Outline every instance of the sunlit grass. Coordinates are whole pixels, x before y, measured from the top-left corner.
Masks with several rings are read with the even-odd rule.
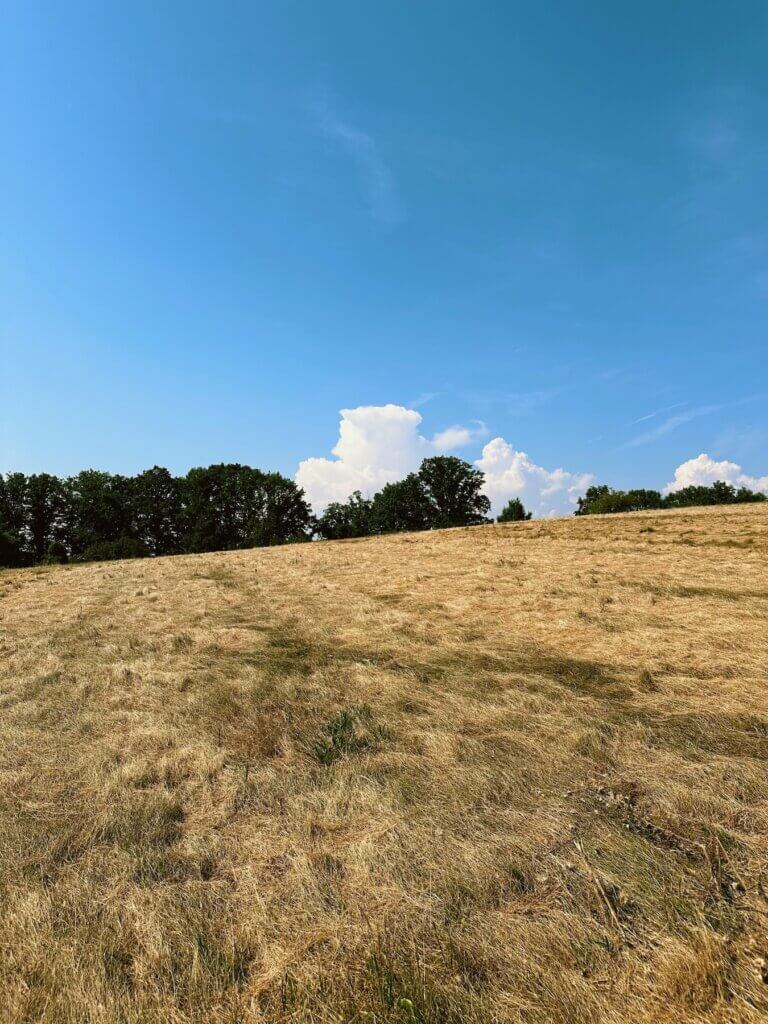
[[[177,558],[0,573],[0,1020],[52,1024],[168,1022],[544,1022],[759,1021],[768,1011],[768,588],[768,509],[744,506],[519,524]]]

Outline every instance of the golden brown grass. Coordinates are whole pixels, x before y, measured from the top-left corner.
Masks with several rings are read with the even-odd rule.
[[[0,1020],[11,1022],[405,1022],[726,1022],[764,1020],[768,999],[768,509],[760,506],[541,522],[275,549],[1,573],[0,587]]]

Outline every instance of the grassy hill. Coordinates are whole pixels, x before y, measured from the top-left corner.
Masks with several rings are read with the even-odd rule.
[[[0,573],[0,1020],[11,1022],[439,1022],[564,1024],[765,1020],[768,1001],[768,508],[746,506],[530,523],[241,552]]]

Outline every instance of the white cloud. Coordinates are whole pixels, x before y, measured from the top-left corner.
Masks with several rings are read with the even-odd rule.
[[[393,404],[366,406],[341,410],[339,438],[332,452],[335,458],[308,458],[299,464],[295,480],[304,490],[315,512],[320,513],[330,501],[344,501],[355,489],[370,497],[386,483],[398,480],[417,468],[424,458],[467,445],[487,435],[485,424],[478,422],[470,427],[455,425],[438,432],[430,440],[419,432],[423,417],[416,410]],[[527,508],[539,516],[569,514],[573,509],[577,498],[594,479],[590,474],[573,474],[562,469],[548,470],[533,463],[524,452],[517,451],[501,437],[487,442],[476,464],[486,475],[485,490],[492,502],[492,510],[496,515],[511,497],[519,496]]]
[[[633,425],[650,420],[655,418],[664,412],[683,407],[686,403],[684,402],[666,406],[644,415],[632,421]]]
[[[400,479],[418,467],[424,458],[463,446],[485,435],[488,429],[481,422],[472,427],[451,426],[429,439],[419,433],[422,416],[416,410],[393,404],[381,406],[365,406],[342,410],[338,441],[333,450],[334,459],[319,457],[304,459],[297,469],[296,481],[304,490],[315,511],[320,512],[330,501],[344,501],[354,490],[359,490],[370,497],[386,483]]]
[[[428,442],[417,433],[423,417],[414,410],[392,404],[381,406],[363,406],[352,409],[342,409],[338,441],[333,450],[334,460],[316,457],[303,460],[297,470],[296,481],[304,490],[315,511],[320,512],[330,501],[344,501],[356,489],[370,496],[386,483],[399,479],[415,468],[427,453]]]
[[[432,439],[432,445],[437,452],[446,452],[456,448],[461,447],[487,436],[488,432],[487,428],[482,421],[477,421],[477,425],[473,427],[466,427],[458,425],[453,425],[438,433]]]
[[[593,480],[593,475],[584,473],[576,474],[560,469],[548,470],[533,463],[525,452],[516,450],[500,436],[484,445],[481,459],[476,460],[475,465],[485,473],[486,481],[485,491],[491,499],[493,512],[497,514],[510,497],[519,497],[527,509],[537,516],[566,515],[573,511],[577,498]]]
[[[703,453],[683,463],[675,470],[674,478],[665,488],[666,493],[679,490],[684,487],[692,485],[710,485],[716,481],[720,480],[738,487],[743,486],[768,493],[768,475],[757,478],[744,473],[741,466],[727,460],[715,461],[707,454]]]

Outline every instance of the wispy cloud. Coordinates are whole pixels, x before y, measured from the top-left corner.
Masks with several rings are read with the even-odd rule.
[[[758,456],[763,456],[768,450],[768,427],[754,425],[748,426],[735,426],[731,425],[722,430],[715,439],[712,449],[713,455],[723,458],[727,455],[748,459]]]
[[[715,161],[727,159],[743,145],[745,133],[744,128],[743,97],[730,95],[711,98],[711,106],[692,122],[686,134],[686,140],[693,149],[706,158]]]
[[[524,415],[555,398],[562,392],[562,388],[557,387],[521,392],[494,390],[475,390],[459,392],[461,398],[479,408],[490,409],[498,407],[513,415]]]
[[[390,167],[382,156],[378,145],[373,136],[343,118],[334,108],[327,93],[323,92],[313,105],[320,129],[328,139],[332,140],[351,160],[356,170],[360,191],[368,206],[370,214],[377,220],[389,224],[395,224],[404,220],[404,211]]]
[[[597,379],[601,381],[606,381],[613,382],[619,380],[632,381],[636,376],[635,367],[611,367],[602,371],[597,375]]]
[[[765,396],[750,396],[732,402],[703,405],[691,408],[664,419],[658,426],[643,432],[626,442],[622,447],[635,447],[653,442],[674,431],[679,427],[695,419],[715,413],[724,409],[742,405],[759,400]]]
[[[633,425],[650,420],[662,414],[662,413],[670,411],[677,408],[681,408],[688,404],[687,402],[677,403],[663,407],[640,417],[632,421]]]
[[[692,420],[718,411],[725,407],[721,404],[696,407],[667,418],[655,428],[641,433],[627,442],[624,447],[634,447],[650,443],[659,439],[675,430],[680,426]]]
[[[439,396],[440,392],[422,392],[414,399],[407,403],[408,407],[413,408],[418,408],[423,406],[434,400],[435,398]]]
[[[761,206],[768,163],[768,146],[755,114],[760,104],[754,95],[740,87],[718,88],[698,100],[698,109],[689,112],[679,138],[681,153],[690,165],[687,186],[670,200],[670,211],[679,227],[694,234],[699,243],[699,251],[702,261],[741,269],[745,276],[750,277],[764,268],[765,231],[761,230],[754,211]]]

